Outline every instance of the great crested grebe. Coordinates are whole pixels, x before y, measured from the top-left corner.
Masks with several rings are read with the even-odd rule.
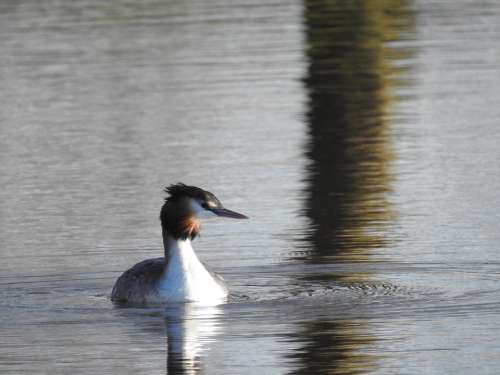
[[[196,255],[191,245],[191,241],[200,233],[200,219],[219,216],[237,219],[247,219],[245,215],[224,208],[219,200],[211,193],[200,188],[179,183],[168,187],[164,189],[168,195],[161,210],[160,216],[165,254],[162,258],[148,259],[137,264],[122,274],[117,280],[112,292],[112,300],[118,302],[127,302],[136,304],[179,302],[189,302],[187,301],[214,303],[223,302],[229,293],[222,278],[218,275],[208,271]]]

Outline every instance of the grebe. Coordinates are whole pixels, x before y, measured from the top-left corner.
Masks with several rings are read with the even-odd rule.
[[[220,303],[226,299],[228,291],[221,276],[207,270],[197,257],[191,245],[191,241],[200,233],[200,219],[219,216],[237,219],[247,219],[245,215],[224,208],[215,195],[198,187],[190,186],[179,183],[164,188],[168,195],[161,210],[160,216],[165,254],[163,258],[148,259],[137,264],[122,274],[117,280],[113,289],[111,297],[113,301],[140,304],[196,301],[212,304]]]

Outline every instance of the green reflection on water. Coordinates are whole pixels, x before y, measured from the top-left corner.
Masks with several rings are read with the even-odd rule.
[[[333,257],[337,260],[368,260],[373,249],[382,249],[391,243],[385,234],[386,227],[394,220],[394,214],[387,196],[391,189],[392,176],[391,167],[394,156],[391,135],[391,108],[396,99],[392,92],[396,83],[399,71],[391,61],[402,57],[402,52],[388,47],[386,42],[396,40],[403,30],[410,25],[411,15],[407,5],[400,1],[314,1],[306,2],[304,15],[309,66],[304,82],[309,94],[309,108],[307,115],[310,139],[305,151],[310,161],[308,172],[304,214],[310,219],[310,228],[304,239],[309,246],[304,258],[313,263],[328,261]]]
[[[299,254],[294,254],[294,258],[308,263],[321,264],[344,262],[355,263],[371,261],[374,253],[388,247],[391,241],[386,234],[387,227],[393,222],[395,214],[388,198],[393,178],[391,166],[395,157],[391,137],[391,109],[397,99],[393,92],[398,82],[399,69],[392,62],[405,56],[406,51],[388,48],[387,42],[399,39],[404,31],[412,27],[413,15],[407,2],[390,0],[368,1],[312,1],[305,1],[304,14],[307,56],[310,65],[304,80],[308,95],[308,109],[309,142],[305,149],[310,162],[307,172],[306,194],[304,213],[311,224],[298,246],[307,249]],[[298,367],[292,373],[305,374],[355,374],[369,372],[376,367],[377,358],[365,350],[377,340],[368,321],[336,315],[333,311],[331,318],[323,316],[299,323],[292,338],[301,344],[291,357]],[[374,276],[356,266],[357,271],[339,273],[326,271],[297,276],[305,283],[313,281],[323,284],[334,282],[367,284],[374,281]]]

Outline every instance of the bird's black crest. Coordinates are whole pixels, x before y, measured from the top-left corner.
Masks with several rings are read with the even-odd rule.
[[[194,186],[189,186],[182,183],[178,183],[167,186],[164,190],[168,195],[165,199],[166,202],[171,202],[179,200],[181,198],[189,197],[190,198],[196,199],[202,202],[210,201],[218,206],[222,206],[217,198],[210,192]]]
[[[167,186],[164,190],[168,195],[165,199],[168,201],[172,201],[176,200],[181,197],[188,197],[196,199],[203,199],[205,196],[205,191],[197,187],[193,186],[189,186],[182,183],[178,183]]]

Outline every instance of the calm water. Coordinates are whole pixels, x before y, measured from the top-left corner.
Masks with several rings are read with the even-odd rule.
[[[5,1],[0,4],[0,244],[0,372],[7,374],[141,374],[497,374],[500,370],[500,193],[500,44],[500,6],[499,2],[449,1],[298,2],[214,1],[48,1]],[[161,309],[115,308],[108,298],[118,274],[139,260],[163,254],[158,217],[164,185],[181,181],[211,190],[229,207],[249,215],[252,220],[208,222],[195,246],[201,258],[226,277],[233,294],[227,304],[208,308],[188,304]]]

